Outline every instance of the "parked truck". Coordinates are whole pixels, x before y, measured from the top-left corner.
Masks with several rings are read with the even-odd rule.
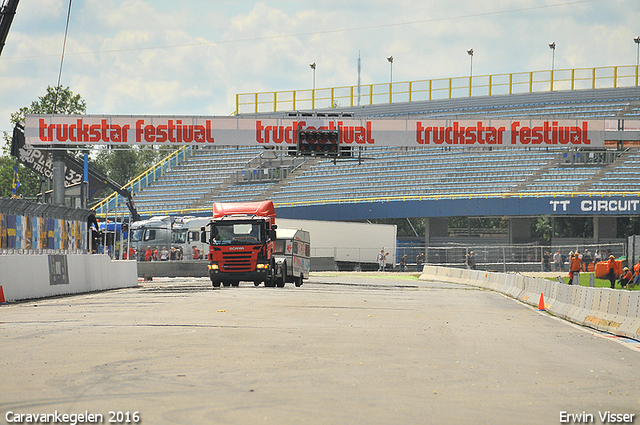
[[[168,216],[155,216],[145,220],[136,221],[130,226],[131,236],[130,245],[135,251],[140,259],[148,247],[152,248],[157,247],[161,249],[164,247],[170,247],[175,240],[176,235],[172,235],[173,219]]]
[[[159,216],[153,216],[148,219],[137,221],[131,224],[131,246],[140,258],[148,247],[161,249],[165,246],[168,250],[172,247],[181,250],[185,258],[191,259],[192,247],[195,245],[199,252],[203,252],[208,251],[208,244],[200,242],[200,228],[211,221],[210,217],[206,218],[190,216],[179,217]]]
[[[276,236],[275,211],[272,201],[262,201],[260,202],[234,203],[214,203],[212,218],[208,225],[208,232],[204,226],[201,230],[201,241],[209,244],[208,261],[209,275],[214,288],[225,286],[238,286],[240,281],[251,281],[257,286],[263,283],[266,287],[283,286],[286,279],[280,262],[276,262]]]

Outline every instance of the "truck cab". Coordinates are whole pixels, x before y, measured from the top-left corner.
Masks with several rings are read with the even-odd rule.
[[[252,281],[257,287],[261,282],[270,287],[275,286],[278,272],[273,254],[275,250],[276,231],[274,206],[270,200],[261,202],[237,203],[214,203],[213,212],[213,217],[207,227],[201,229],[201,240],[209,244],[208,261],[209,274],[213,288],[219,288],[221,284],[225,286],[238,286],[240,281]]]
[[[139,260],[146,250],[149,245],[152,249],[155,247],[170,247],[172,243],[172,219],[168,216],[156,216],[147,220],[137,221],[131,224],[130,228],[131,234],[131,246],[137,252]]]

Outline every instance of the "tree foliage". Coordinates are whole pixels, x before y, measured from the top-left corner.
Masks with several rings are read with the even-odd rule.
[[[90,155],[90,166],[97,171],[118,183],[123,185],[150,167],[170,152],[165,149],[155,149],[151,147],[134,147],[130,149],[114,149],[78,146],[75,150],[69,151],[73,155],[78,156],[84,153],[94,152]],[[87,106],[85,101],[80,94],[74,94],[69,87],[54,87],[48,86],[44,95],[39,97],[28,106],[21,108],[10,116],[12,126],[19,124],[24,126],[26,114],[55,114],[80,115],[86,113]],[[3,136],[5,141],[0,158],[0,197],[12,197],[12,186],[14,171],[15,158],[10,156],[11,139],[12,135],[5,132]],[[33,200],[40,191],[41,176],[22,165],[18,165],[18,171],[21,185],[16,194]],[[100,195],[107,196],[111,191],[106,191]]]
[[[97,155],[95,161],[96,166],[102,171],[104,175],[121,185],[124,185],[170,153],[169,149],[155,149],[151,147],[136,147],[129,149],[103,149]]]
[[[86,114],[86,101],[78,94],[74,94],[69,87],[64,88],[61,86],[54,87],[48,86],[45,95],[38,97],[38,100],[32,102],[30,106],[21,108],[16,112],[11,115],[11,122],[15,124],[19,123],[24,125],[25,115],[30,114],[63,114],[67,115],[82,114]]]
[[[16,190],[16,194],[27,199],[35,200],[36,196],[40,190],[40,176],[18,163],[18,175],[20,183],[20,187]],[[16,159],[9,156],[0,156],[0,198],[8,198],[13,196],[14,165],[16,164]]]
[[[24,126],[25,114],[84,114],[86,110],[86,103],[81,96],[72,92],[69,87],[63,88],[62,86],[54,87],[48,86],[45,94],[32,102],[30,106],[24,107],[12,114],[10,119],[12,126],[19,124]],[[12,135],[5,132],[3,136],[5,141],[0,158],[0,197],[9,197],[13,195],[12,186],[16,159],[10,156],[11,139]],[[33,200],[40,191],[41,176],[22,165],[18,165],[18,173],[20,181],[20,186],[17,190],[17,195]]]

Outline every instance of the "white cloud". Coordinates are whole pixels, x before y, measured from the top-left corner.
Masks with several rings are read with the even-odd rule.
[[[317,62],[316,87],[349,86],[357,83],[357,56],[362,55],[362,84],[387,83],[390,75],[386,56],[394,55],[393,81],[464,76],[469,73],[468,47],[476,50],[473,59],[474,75],[550,69],[552,56],[547,44],[556,40],[556,68],[635,64],[636,47],[633,41],[640,16],[635,0],[595,1],[559,6],[565,0],[463,1],[408,0],[328,1],[213,2],[200,0],[169,1],[131,0],[110,1],[88,0],[73,4],[62,83],[86,98],[89,112],[121,114],[194,114],[227,115],[235,109],[235,93],[303,89],[312,87],[311,62]],[[0,129],[8,129],[9,114],[43,94],[47,85],[56,85],[68,2],[61,0],[22,0],[0,61]]]

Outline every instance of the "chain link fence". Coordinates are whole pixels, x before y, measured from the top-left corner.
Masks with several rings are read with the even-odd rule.
[[[607,244],[583,244],[544,246],[536,245],[490,245],[426,247],[417,245],[397,247],[397,259],[406,254],[409,264],[415,264],[418,253],[422,251],[425,255],[425,264],[453,267],[466,267],[467,256],[472,252],[474,253],[476,269],[491,271],[545,271],[543,264],[544,253],[548,252],[550,256],[551,270],[553,272],[553,256],[558,250],[564,258],[564,270],[568,270],[567,264],[569,259],[569,253],[577,251],[584,254],[587,249],[592,259],[597,249],[601,253],[603,258],[613,255],[617,258],[626,255],[626,243],[609,243]]]

